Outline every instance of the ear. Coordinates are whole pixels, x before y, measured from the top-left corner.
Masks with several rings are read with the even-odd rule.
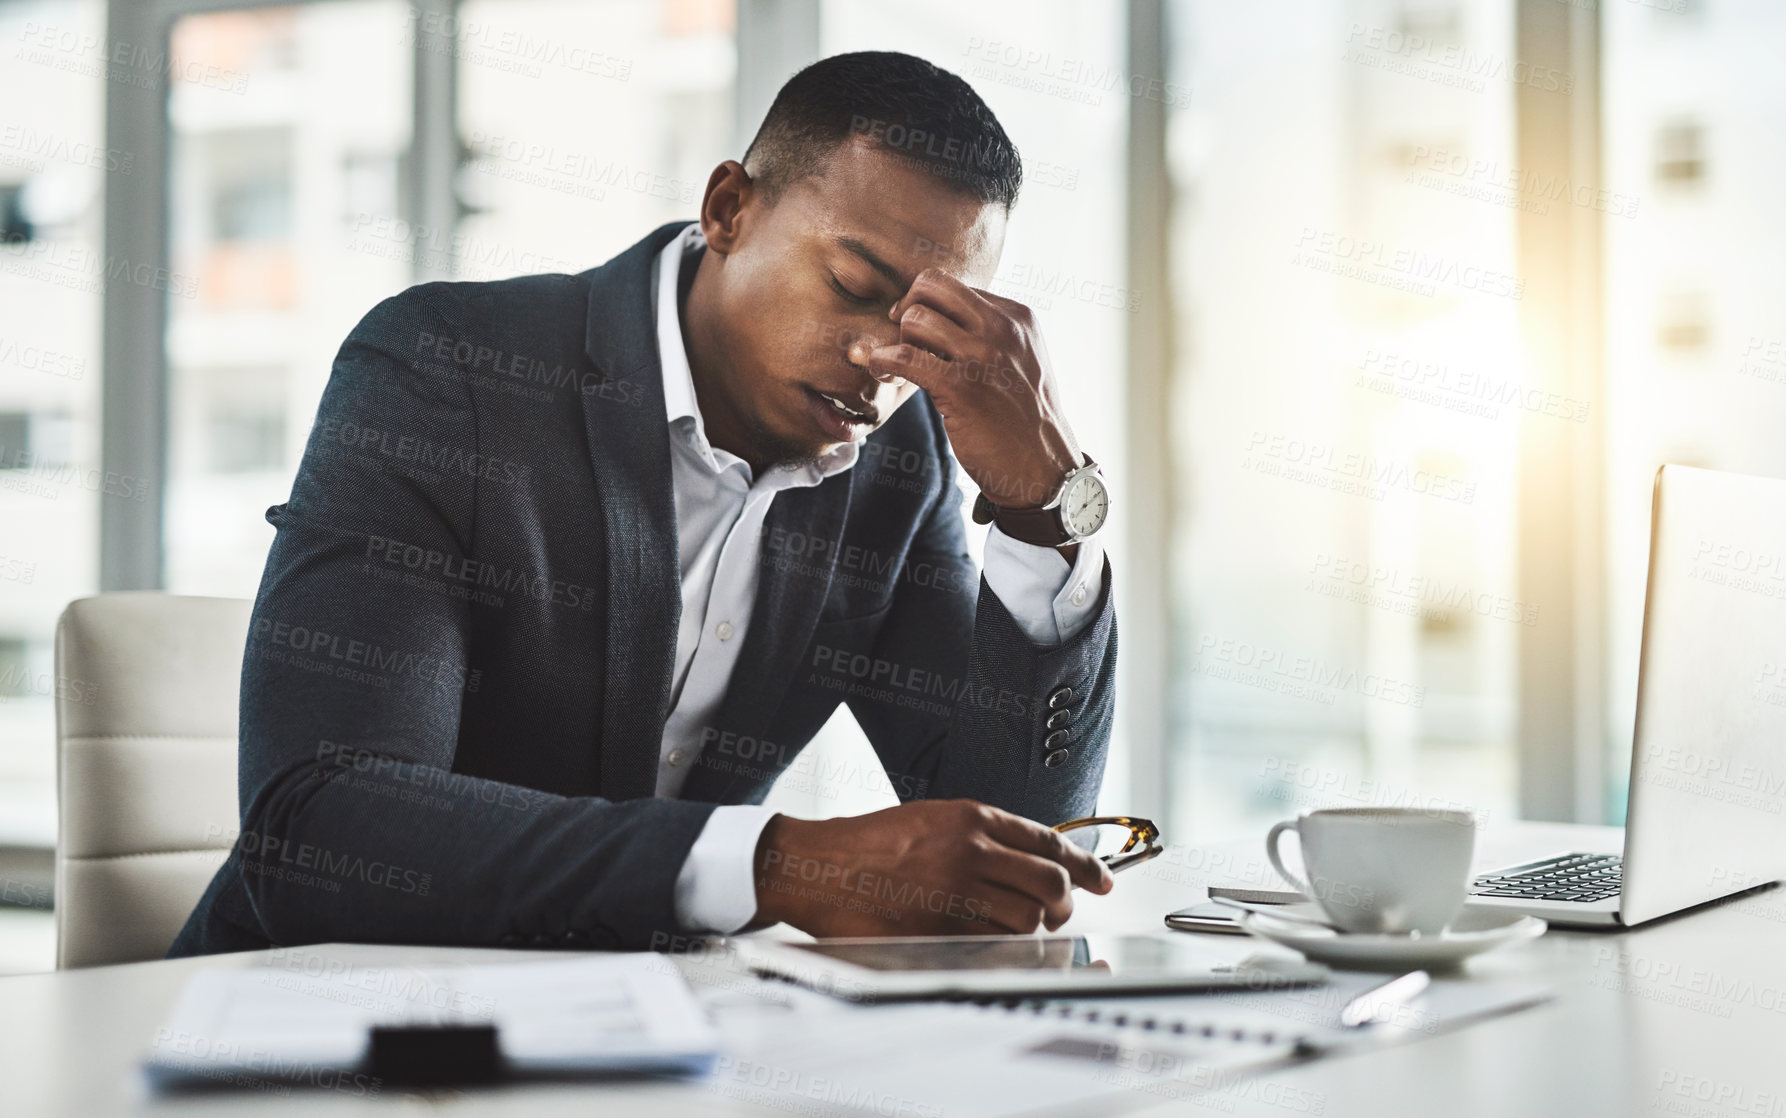
[[[755,192],[754,182],[739,162],[729,160],[716,167],[710,176],[701,205],[700,224],[709,249],[723,255],[729,254],[735,248],[742,233],[744,213]]]

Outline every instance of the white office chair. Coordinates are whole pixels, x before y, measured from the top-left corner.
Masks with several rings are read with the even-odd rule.
[[[228,852],[237,828],[237,696],[251,602],[131,591],[73,601],[63,612],[56,637],[59,834],[54,870],[58,968],[161,959]]]

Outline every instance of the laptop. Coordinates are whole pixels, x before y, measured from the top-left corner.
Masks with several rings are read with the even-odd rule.
[[[1623,854],[1567,853],[1481,875],[1473,884],[1470,904],[1526,912],[1561,926],[1632,926],[1786,877],[1786,481],[1665,464],[1656,477],[1626,828]]]

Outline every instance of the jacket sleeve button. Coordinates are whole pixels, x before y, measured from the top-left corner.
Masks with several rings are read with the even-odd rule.
[[[1061,749],[1050,753],[1044,760],[1044,765],[1051,768],[1057,767],[1063,763],[1068,759],[1069,754],[1067,750]]]
[[[1073,700],[1075,693],[1071,687],[1062,687],[1051,694],[1048,699],[1048,705],[1050,709],[1057,710],[1064,707]]]

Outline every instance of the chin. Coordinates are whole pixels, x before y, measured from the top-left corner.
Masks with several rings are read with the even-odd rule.
[[[756,448],[756,458],[780,467],[797,468],[817,464],[823,457],[840,444],[827,444],[807,437],[792,436],[760,427],[753,434],[753,442]]]

